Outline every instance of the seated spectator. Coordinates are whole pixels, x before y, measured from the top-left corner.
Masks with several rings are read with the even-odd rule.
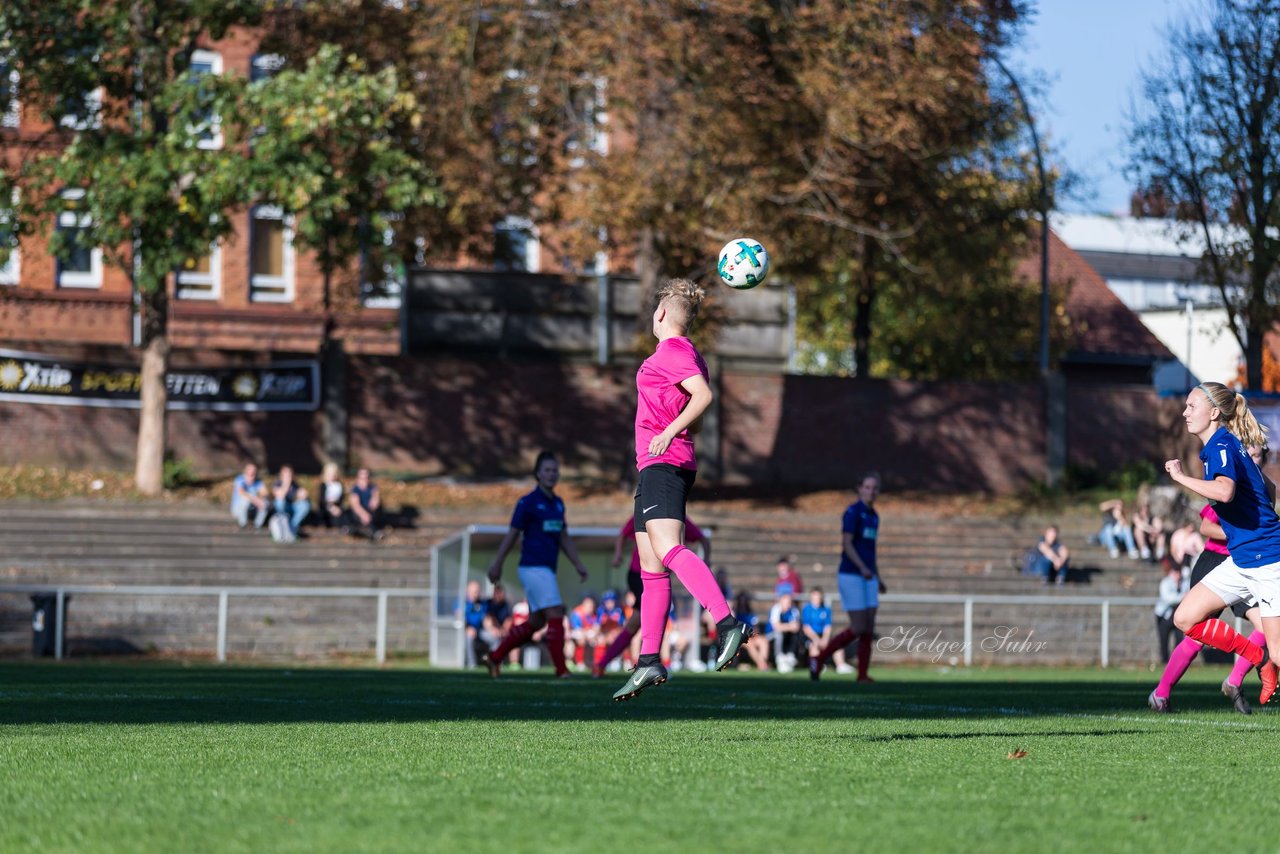
[[[679,629],[674,601],[669,610],[667,622],[660,650],[661,659],[664,665],[672,670],[679,670],[683,668],[685,656],[690,645],[690,639]]]
[[[481,596],[481,583],[475,579],[467,582],[463,609],[464,628],[466,639],[464,651],[466,668],[474,668],[479,659],[489,648],[482,640],[485,617],[488,611],[487,603]]]
[[[504,635],[510,631],[514,616],[513,609],[506,597],[505,589],[500,582],[494,585],[491,597],[487,602],[480,632],[480,640],[483,645],[480,649],[487,652],[499,645]]]
[[[338,466],[334,463],[330,462],[323,467],[318,496],[320,504],[318,513],[321,523],[327,528],[342,527],[344,514],[343,501],[345,494],[345,487],[340,479]]]
[[[1046,583],[1056,582],[1059,586],[1065,583],[1069,570],[1070,553],[1068,547],[1060,540],[1058,526],[1050,525],[1045,530],[1037,544],[1031,568],[1032,573],[1043,577]]]
[[[803,636],[801,631],[800,612],[789,593],[784,593],[778,599],[770,611],[769,622],[772,629],[774,656],[777,668],[780,673],[790,672],[796,666]]]
[[[832,610],[825,602],[822,587],[813,587],[809,594],[809,600],[801,610],[801,622],[806,648],[806,655],[810,657],[818,655],[829,642],[832,634]],[[855,669],[846,662],[843,650],[837,650],[833,655],[838,673],[852,673]]]
[[[1161,561],[1165,555],[1166,539],[1163,518],[1152,513],[1150,495],[1151,486],[1145,483],[1138,489],[1137,507],[1131,518],[1135,541],[1142,559]]]
[[[359,468],[350,490],[349,512],[349,531],[376,541],[381,539],[383,534],[383,514],[378,485],[370,480],[370,472],[368,468]]]
[[[573,650],[572,658],[576,670],[585,670],[586,652],[587,648],[603,648],[600,635],[596,601],[591,595],[585,595],[578,606],[568,613],[569,626],[568,641]]]
[[[777,565],[777,578],[774,593],[775,597],[780,597],[785,594],[795,596],[803,593],[803,584],[790,558],[784,555],[778,558]]]
[[[267,498],[265,485],[259,480],[257,466],[253,463],[247,463],[242,472],[234,478],[230,507],[231,513],[241,529],[246,529],[252,512],[254,528],[261,529],[265,523],[271,505]]]
[[[1176,567],[1184,569],[1189,568],[1205,547],[1205,539],[1199,530],[1196,521],[1186,520],[1169,535],[1169,556]]]
[[[303,522],[310,513],[311,505],[307,491],[296,482],[293,467],[285,465],[280,468],[279,476],[272,486],[273,511],[287,519],[290,531],[296,537]]]
[[[1122,499],[1110,499],[1100,503],[1099,509],[1103,514],[1103,522],[1098,534],[1099,542],[1107,548],[1112,558],[1119,557],[1119,546],[1123,544],[1129,557],[1134,560],[1141,557],[1136,545],[1132,528]]]
[[[1181,569],[1171,559],[1165,562],[1166,572],[1158,587],[1158,597],[1155,607],[1155,617],[1159,647],[1162,662],[1168,662],[1171,648],[1181,643],[1183,634],[1174,626],[1173,615],[1187,590],[1187,581]]]
[[[769,645],[758,616],[753,611],[750,592],[740,591],[734,599],[734,613],[737,620],[751,627],[754,631],[745,644],[749,657],[759,671],[768,671]],[[704,616],[711,626],[710,642],[708,646],[710,660],[714,661],[716,647],[715,638],[714,622],[710,620],[709,612],[704,612]]]

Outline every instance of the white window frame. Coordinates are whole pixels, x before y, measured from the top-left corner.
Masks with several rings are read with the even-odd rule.
[[[206,273],[183,269],[178,271],[176,297],[180,300],[208,300],[215,301],[221,298],[222,272],[222,252],[220,242],[211,245],[208,257],[210,270]]]
[[[0,65],[0,74],[7,65],[7,75],[13,96],[8,108],[0,117],[0,127],[17,129],[20,125],[21,117],[19,87],[20,80],[18,69],[5,63]]]
[[[6,262],[0,266],[0,285],[16,285],[20,283],[21,267],[20,248],[15,246]],[[9,222],[10,215],[0,210],[0,225]],[[14,200],[15,206],[17,201],[17,189],[14,193]]]
[[[260,82],[273,76],[283,69],[286,61],[282,55],[270,53],[254,54],[251,59],[250,82]]]
[[[517,268],[518,272],[541,273],[541,244],[536,226],[527,218],[515,216],[507,216],[497,224],[494,231],[502,231],[510,233],[521,233],[524,237],[524,268]]]
[[[102,86],[85,93],[84,102],[86,109],[89,113],[88,118],[69,115],[62,116],[59,121],[59,125],[67,130],[82,131],[101,126],[101,114],[104,92]]]
[[[207,126],[191,126],[190,131],[197,139],[197,147],[206,150],[217,150],[223,147],[223,135],[221,129],[220,115],[213,113]],[[202,64],[210,66],[209,74],[218,75],[223,75],[223,59],[221,53],[202,49],[193,51],[191,58],[191,65]],[[208,139],[198,136],[206,131],[211,135]]]
[[[56,283],[59,288],[70,288],[93,289],[102,288],[102,265],[103,255],[101,247],[90,248],[90,270],[87,272],[63,270],[63,259],[55,258]],[[57,223],[58,227],[84,228],[92,226],[92,218],[89,213],[70,210],[59,211]],[[72,201],[84,198],[84,189],[74,188],[65,190],[60,195],[65,200]]]
[[[249,258],[250,302],[288,303],[294,301],[295,291],[295,252],[293,246],[292,218],[284,216],[282,210],[276,206],[256,206],[250,210],[249,227]],[[283,275],[273,276],[255,274],[252,269],[254,245],[258,237],[254,222],[258,219],[282,220],[284,226],[282,267]]]

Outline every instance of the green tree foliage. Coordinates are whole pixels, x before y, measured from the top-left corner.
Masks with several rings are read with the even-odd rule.
[[[1130,170],[1146,199],[1175,214],[1169,230],[1182,241],[1203,245],[1202,274],[1217,286],[1228,312],[1229,326],[1245,354],[1247,387],[1263,389],[1263,340],[1280,316],[1280,115],[1280,4],[1272,0],[1212,0],[1202,14],[1190,17],[1169,31],[1164,60],[1143,75],[1141,102],[1134,109],[1129,132]]]
[[[392,75],[368,80],[327,52],[304,71],[253,85],[238,75],[196,75],[191,60],[204,38],[219,39],[233,27],[255,26],[264,5],[256,0],[191,0],[180,4],[157,0],[46,0],[0,5],[0,32],[6,33],[8,58],[19,71],[23,110],[37,112],[49,126],[47,137],[31,147],[18,169],[5,168],[5,180],[23,188],[9,220],[24,234],[46,233],[65,205],[64,189],[82,191],[73,204],[89,220],[80,237],[130,276],[140,297],[143,335],[142,400],[136,478],[140,491],[155,493],[162,487],[169,281],[173,273],[232,232],[228,213],[255,203],[278,203],[295,212],[317,203],[325,229],[333,223],[334,195],[351,188],[362,203],[377,199],[383,212],[414,203],[421,169],[407,169],[404,175],[354,175],[356,169],[398,169],[405,163],[387,151],[379,131],[404,106]],[[259,133],[277,120],[294,122],[291,132],[269,139]],[[350,247],[331,233],[322,243],[334,255]],[[55,253],[69,251],[64,235],[54,232],[49,239]],[[321,225],[301,227],[307,241]],[[325,158],[336,154],[353,160],[335,163]],[[218,135],[221,145],[200,145]],[[359,131],[338,133],[348,123]]]

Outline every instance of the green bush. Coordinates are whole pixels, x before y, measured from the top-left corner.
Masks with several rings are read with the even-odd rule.
[[[170,490],[193,484],[198,480],[193,462],[189,459],[174,459],[170,457],[164,461],[163,482],[164,488]]]

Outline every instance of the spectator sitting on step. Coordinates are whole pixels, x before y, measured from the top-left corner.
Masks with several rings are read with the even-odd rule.
[[[783,555],[777,560],[777,576],[774,593],[775,597],[780,597],[785,594],[796,596],[803,593],[803,583],[789,556]]]
[[[803,636],[801,629],[800,612],[789,593],[782,593],[770,611],[769,622],[773,632],[774,657],[777,668],[780,673],[790,672],[796,666]]]
[[[1132,528],[1123,500],[1118,498],[1104,501],[1099,504],[1099,509],[1103,514],[1103,522],[1098,534],[1098,540],[1109,552],[1112,558],[1119,557],[1119,546],[1123,544],[1129,557],[1134,560],[1141,557],[1136,545]]]
[[[344,511],[342,505],[346,490],[339,476],[338,466],[331,462],[324,465],[322,472],[322,476],[318,490],[320,505],[318,513],[321,523],[327,528],[342,527]]]
[[[470,668],[475,667],[478,660],[490,648],[483,644],[482,635],[488,604],[481,596],[482,587],[478,580],[467,581],[465,600],[463,607],[464,628],[466,639],[465,650],[465,667]]]
[[[281,467],[277,480],[272,485],[273,511],[284,516],[288,521],[292,533],[296,536],[303,522],[311,512],[311,505],[307,491],[297,483],[292,466],[286,465]]]
[[[1137,508],[1131,516],[1134,538],[1142,559],[1161,561],[1165,555],[1166,545],[1166,536],[1164,528],[1164,520],[1158,515],[1152,513],[1150,494],[1151,486],[1145,483],[1139,487],[1137,499]]]
[[[350,529],[357,534],[365,536],[372,540],[378,540],[382,538],[383,514],[379,490],[377,484],[371,481],[369,468],[359,468],[350,490]]]
[[[1205,547],[1205,540],[1199,529],[1197,521],[1188,519],[1169,535],[1169,556],[1174,564],[1182,569],[1188,569]]]
[[[1068,574],[1070,554],[1068,547],[1059,538],[1059,531],[1056,525],[1050,525],[1045,530],[1036,547],[1035,558],[1032,565],[1032,573],[1043,577],[1046,583],[1056,582],[1059,586],[1064,584]]]
[[[818,655],[831,639],[833,628],[831,608],[825,603],[823,589],[815,586],[809,592],[809,602],[805,604],[801,611],[802,630],[807,647],[807,655],[811,657]],[[843,650],[838,650],[833,655],[838,673],[853,673],[853,668],[846,661]]]
[[[266,488],[258,476],[257,466],[251,462],[245,465],[243,472],[234,478],[230,509],[241,530],[247,527],[250,514],[252,511],[254,527],[261,529],[265,523],[271,505],[266,496]]]
[[[768,671],[769,644],[759,617],[753,612],[751,594],[744,590],[738,593],[734,601],[734,614],[736,619],[752,628],[753,632],[745,644],[749,657],[758,670]],[[709,612],[704,612],[704,618],[711,626],[709,649],[712,660],[715,654],[714,625],[710,620]]]

